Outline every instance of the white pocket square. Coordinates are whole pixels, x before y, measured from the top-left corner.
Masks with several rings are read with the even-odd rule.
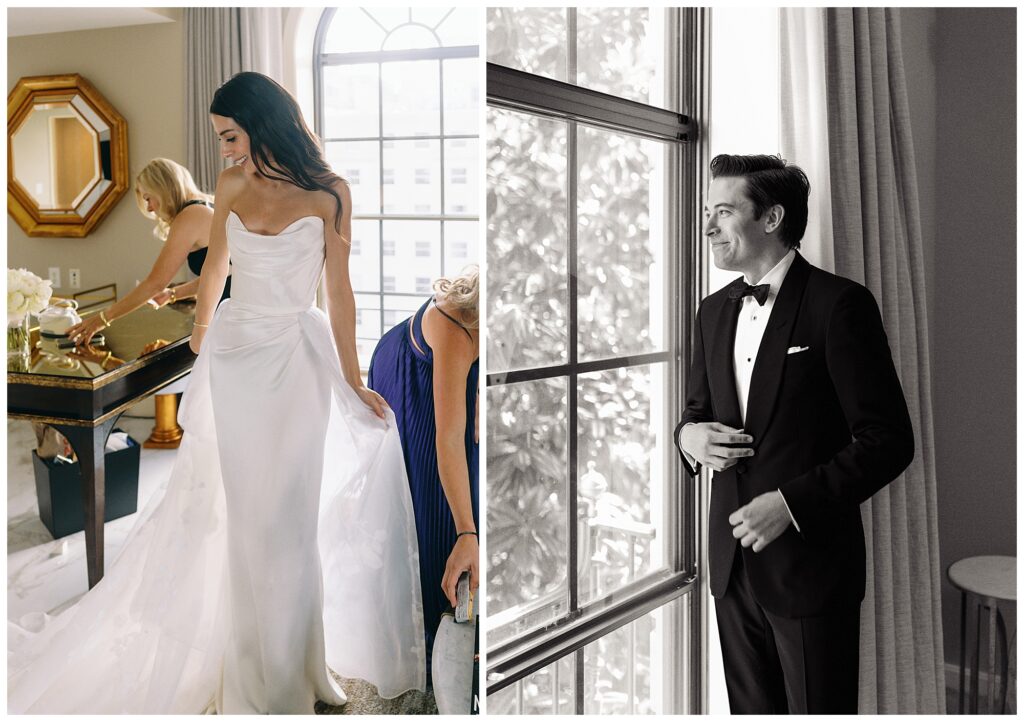
[[[793,354],[803,352],[811,348],[807,346],[794,346],[787,349],[787,354]]]

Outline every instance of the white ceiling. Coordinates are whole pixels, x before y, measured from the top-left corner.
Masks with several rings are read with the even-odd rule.
[[[9,37],[147,24],[167,22],[173,22],[181,10],[174,8],[84,7],[63,7],[57,8],[29,7],[9,7],[7,11],[7,36]]]

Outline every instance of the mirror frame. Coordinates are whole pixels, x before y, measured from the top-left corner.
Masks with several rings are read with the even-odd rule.
[[[27,235],[35,237],[83,237],[88,235],[103,219],[126,192],[129,186],[127,124],[124,118],[99,92],[92,84],[79,74],[22,77],[8,95],[8,211]],[[88,212],[81,216],[73,212],[61,213],[41,212],[35,199],[15,178],[12,138],[28,118],[37,100],[77,93],[111,128],[111,183]]]

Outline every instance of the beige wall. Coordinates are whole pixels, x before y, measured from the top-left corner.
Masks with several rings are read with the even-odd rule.
[[[174,22],[114,28],[8,38],[8,93],[22,76],[77,73],[86,77],[127,120],[129,168],[132,178],[153,157],[163,156],[184,163],[184,40],[180,9],[170,10]],[[162,246],[152,235],[153,223],[139,214],[131,188],[104,219],[86,238],[29,238],[8,214],[7,223],[7,266],[24,267],[46,279],[48,266],[60,266],[64,285],[54,291],[70,295],[68,268],[80,268],[83,289],[116,281],[121,297],[146,276]]]
[[[943,576],[943,624],[946,663],[959,663],[959,596],[944,577],[948,565],[964,557],[991,554],[1016,555],[1016,379],[1016,13],[1015,9],[922,8],[904,9],[902,35],[921,201],[928,292],[940,553]]]

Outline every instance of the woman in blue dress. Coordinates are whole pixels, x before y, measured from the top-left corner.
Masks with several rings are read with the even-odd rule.
[[[471,590],[478,587],[478,416],[477,412],[479,339],[478,328],[478,270],[474,265],[458,277],[434,282],[435,295],[424,303],[414,316],[395,326],[381,338],[372,357],[367,385],[383,396],[396,415],[412,496],[418,536],[428,667],[435,633],[447,604],[455,605],[457,581],[464,570],[469,572]]]

